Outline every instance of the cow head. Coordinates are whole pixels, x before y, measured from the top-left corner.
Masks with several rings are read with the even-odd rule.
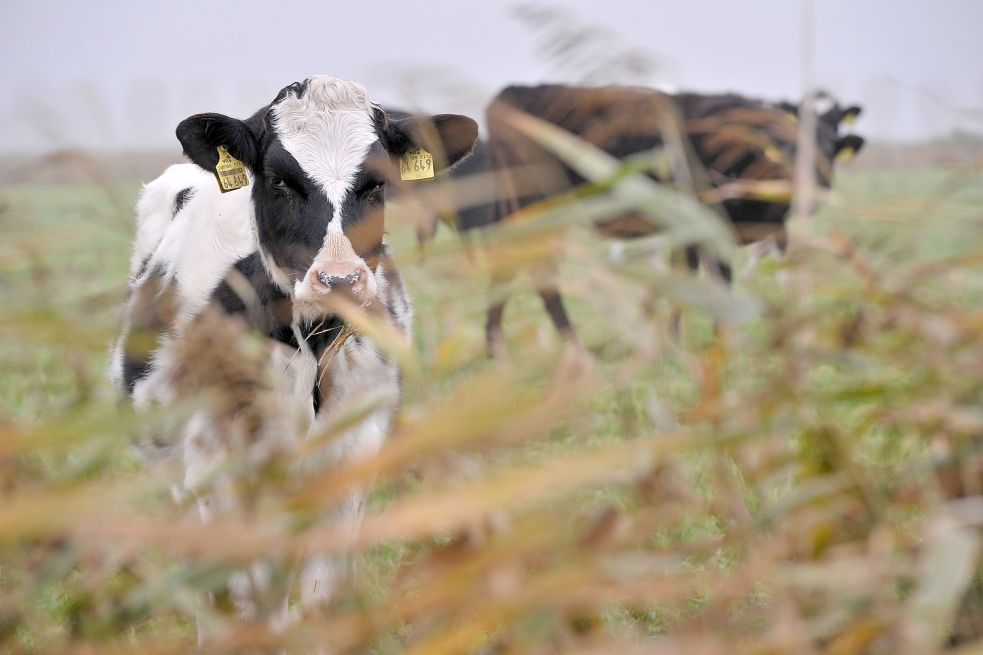
[[[178,124],[177,135],[187,156],[205,170],[216,171],[222,148],[248,168],[251,185],[231,192],[251,193],[258,244],[264,265],[275,283],[292,297],[304,316],[327,312],[332,294],[345,294],[363,305],[374,299],[382,279],[378,261],[383,252],[384,206],[387,186],[398,177],[399,158],[418,147],[432,153],[437,174],[453,166],[470,151],[477,136],[477,125],[472,119],[458,115],[414,116],[391,121],[360,84],[318,75],[283,88],[272,103],[244,121],[214,113],[194,115]]]
[[[857,154],[866,141],[861,136],[853,134],[841,134],[841,128],[845,127],[849,128],[861,113],[863,109],[857,105],[844,106],[828,94],[820,92],[816,100],[815,110],[817,114],[817,144],[821,155],[829,162],[840,161],[847,161]]]
[[[851,126],[862,112],[862,108],[858,105],[843,106],[830,94],[822,90],[813,97],[813,109],[816,119],[817,173],[821,186],[829,187],[832,182],[833,166],[835,162],[849,161],[863,148],[865,141],[864,137],[854,134],[841,134],[841,128]],[[801,110],[801,105],[787,102],[780,102],[775,106],[797,118]]]

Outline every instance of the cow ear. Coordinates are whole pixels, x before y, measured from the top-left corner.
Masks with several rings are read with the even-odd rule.
[[[862,148],[865,142],[864,138],[858,135],[847,135],[837,140],[834,155],[836,161],[843,163],[847,162],[853,159]]]
[[[398,157],[415,148],[421,148],[431,153],[434,157],[438,172],[443,168],[451,168],[471,152],[478,135],[478,126],[474,120],[466,116],[454,114],[440,114],[432,116],[412,116],[402,119],[387,121],[381,135],[384,147],[393,155]]]
[[[854,105],[844,109],[840,117],[840,123],[848,126],[851,125],[862,112],[862,106]]]
[[[244,122],[221,114],[213,113],[205,113],[191,116],[180,123],[176,130],[176,135],[183,147],[185,155],[192,161],[207,171],[214,172],[219,159],[219,147],[224,146],[228,153],[254,171],[258,162],[258,147],[256,137]]]

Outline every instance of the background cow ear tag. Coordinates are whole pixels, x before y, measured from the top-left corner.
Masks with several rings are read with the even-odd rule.
[[[219,159],[215,169],[221,192],[223,193],[248,186],[249,182],[245,166],[242,162],[232,156],[224,145],[217,146]]]
[[[405,153],[400,159],[400,173],[401,179],[405,181],[434,179],[434,167],[432,154],[421,148],[416,148]]]

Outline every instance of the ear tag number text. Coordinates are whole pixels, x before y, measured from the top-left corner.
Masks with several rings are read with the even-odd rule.
[[[399,160],[401,179],[405,181],[420,180],[434,179],[434,167],[432,154],[421,148],[417,148],[406,153]]]
[[[215,169],[220,189],[223,193],[248,186],[249,182],[245,165],[240,161],[232,156],[227,150],[226,146],[222,145],[217,147],[219,159]]]

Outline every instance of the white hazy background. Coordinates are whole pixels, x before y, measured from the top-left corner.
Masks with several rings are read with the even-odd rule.
[[[172,130],[184,116],[208,110],[244,117],[271,100],[280,87],[318,72],[361,81],[378,101],[396,106],[468,113],[480,119],[485,102],[501,87],[512,82],[578,81],[578,71],[543,52],[543,33],[516,17],[518,6],[554,7],[574,26],[597,28],[592,45],[608,55],[639,54],[654,66],[629,80],[612,69],[610,82],[634,82],[707,92],[733,91],[775,99],[799,97],[801,90],[800,3],[793,0],[572,0],[544,3],[457,0],[349,1],[170,0],[165,3],[99,0],[0,0],[0,153],[33,153],[68,147],[113,150],[177,148]],[[944,136],[958,130],[983,133],[983,0],[815,0],[815,82],[843,99],[866,106],[860,132],[880,141],[916,141]]]

